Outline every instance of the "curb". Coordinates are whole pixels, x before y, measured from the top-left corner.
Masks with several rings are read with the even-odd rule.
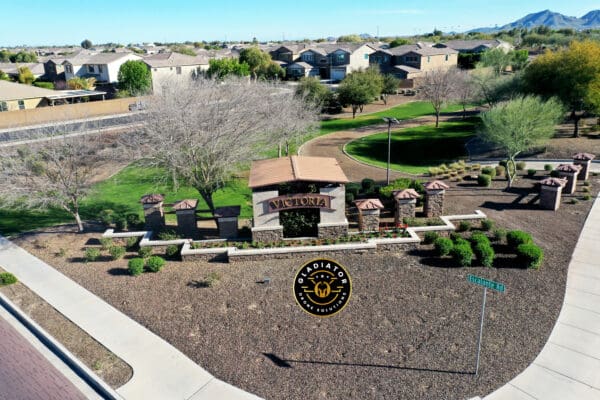
[[[4,295],[0,292],[0,305],[5,309],[14,317],[41,342],[87,384],[102,397],[111,400],[123,400],[123,398],[92,371],[80,361],[68,350],[40,326],[23,312]]]

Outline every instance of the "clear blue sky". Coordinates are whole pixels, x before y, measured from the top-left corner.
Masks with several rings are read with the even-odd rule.
[[[1,3],[0,46],[78,44],[87,37],[94,43],[117,42],[122,44],[153,41],[250,40],[255,36],[259,41],[270,40],[315,38],[354,33],[368,33],[381,36],[406,35],[429,32],[436,28],[446,31],[463,31],[478,27],[507,24],[530,13],[547,9],[567,15],[580,17],[588,11],[600,8],[599,0],[499,0],[491,2],[478,0],[430,0],[410,1],[388,0],[269,1],[199,0],[160,1],[156,0],[104,0],[100,1],[76,0],[30,0],[23,2],[12,0]]]

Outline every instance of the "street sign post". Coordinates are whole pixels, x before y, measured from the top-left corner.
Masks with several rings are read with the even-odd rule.
[[[503,294],[505,290],[505,285],[501,283],[489,280],[469,274],[468,273],[467,278],[470,283],[473,283],[483,287],[483,295],[481,316],[480,323],[480,327],[477,350],[476,363],[476,367],[475,376],[477,376],[479,367],[482,336],[484,320],[487,291],[488,288],[495,290]]]

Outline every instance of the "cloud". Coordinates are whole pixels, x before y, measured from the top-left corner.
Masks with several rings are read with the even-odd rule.
[[[425,12],[424,10],[418,9],[379,9],[381,10],[373,9],[369,9],[365,10],[361,10],[356,13],[364,15],[366,14],[371,15],[413,15],[424,14]]]

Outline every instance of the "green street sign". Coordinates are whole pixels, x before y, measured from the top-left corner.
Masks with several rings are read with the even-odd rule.
[[[467,277],[469,282],[488,288],[501,292],[505,292],[505,285],[501,283],[489,280],[469,274]]]

